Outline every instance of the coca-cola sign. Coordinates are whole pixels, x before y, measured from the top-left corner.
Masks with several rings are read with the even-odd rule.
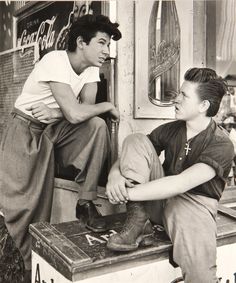
[[[33,6],[22,16],[18,18],[17,23],[17,47],[36,42],[37,42],[39,46],[40,56],[41,57],[48,52],[55,49],[66,49],[66,40],[69,28],[73,22],[80,16],[87,13],[93,13],[93,10],[91,9],[92,1],[53,1],[51,2],[38,2],[38,5]]]
[[[18,39],[18,45],[22,46],[23,45],[29,44],[33,42],[38,42],[41,51],[43,51],[50,48],[54,45],[55,41],[55,31],[54,26],[56,19],[55,15],[51,17],[53,18],[44,21],[41,23],[37,30],[30,33],[27,29],[24,29],[19,38]]]

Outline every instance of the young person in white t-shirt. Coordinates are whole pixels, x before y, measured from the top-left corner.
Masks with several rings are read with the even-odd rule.
[[[54,159],[64,167],[73,166],[78,172],[76,179],[81,185],[77,207],[77,215],[84,219],[87,227],[94,231],[100,232],[106,230],[105,223],[100,219],[92,201],[97,198],[97,185],[99,176],[110,147],[108,130],[104,121],[96,116],[108,112],[113,120],[119,120],[119,114],[116,108],[109,102],[95,103],[97,88],[97,81],[99,81],[99,69],[109,55],[110,39],[119,40],[121,36],[117,23],[111,23],[108,17],[103,16],[85,15],[71,25],[68,40],[68,51],[53,51],[47,54],[38,62],[26,81],[21,94],[17,99],[2,140],[1,149],[2,158],[1,167],[3,178],[0,192],[1,206],[7,227],[23,257],[26,271],[31,269],[31,248],[28,230],[30,223],[50,220],[54,182]]]

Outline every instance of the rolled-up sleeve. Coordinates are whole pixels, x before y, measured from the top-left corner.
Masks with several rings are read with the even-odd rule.
[[[163,132],[165,135],[166,131],[163,131],[164,125],[163,125],[161,126],[160,126],[154,130],[148,135],[147,136],[153,145],[158,155],[160,155],[161,151],[164,150],[165,147],[163,141],[164,137],[163,136]]]
[[[195,163],[204,163],[212,167],[215,171],[217,176],[223,179],[227,178],[228,175],[230,171],[230,169],[232,165],[232,161],[234,157],[234,150],[232,142],[227,138],[225,138],[219,141],[215,141],[211,142],[199,156],[196,160]]]

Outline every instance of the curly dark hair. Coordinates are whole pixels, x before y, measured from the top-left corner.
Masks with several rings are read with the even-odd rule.
[[[197,91],[201,100],[208,100],[210,104],[210,106],[207,111],[206,116],[208,117],[212,117],[216,115],[219,109],[221,101],[224,95],[227,93],[228,89],[226,81],[221,77],[217,75],[215,71],[213,69],[207,68],[191,68],[185,73],[184,78],[187,81],[198,83]]]
[[[108,17],[103,15],[92,15],[88,14],[81,17],[75,22],[72,25],[69,32],[68,37],[68,50],[72,52],[75,51],[77,44],[76,46],[76,41],[79,36],[81,36],[86,44],[89,44],[90,40],[94,37],[95,37],[97,32],[104,32],[108,34],[112,39],[116,41],[120,39],[122,35],[118,28],[119,24],[117,23],[112,23]]]

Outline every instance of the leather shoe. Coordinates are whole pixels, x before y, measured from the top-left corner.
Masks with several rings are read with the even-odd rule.
[[[91,201],[87,201],[87,202],[81,205],[77,201],[76,212],[76,217],[84,223],[87,228],[94,232],[103,232],[107,230],[108,230],[105,222],[103,218],[98,212],[93,202]]]

